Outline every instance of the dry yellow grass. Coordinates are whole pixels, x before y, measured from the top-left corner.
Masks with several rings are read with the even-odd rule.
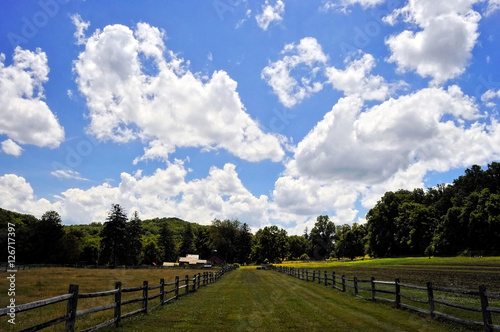
[[[187,274],[191,279],[195,274],[206,272],[205,270],[175,268],[159,269],[87,269],[65,268],[38,268],[27,270],[16,271],[15,292],[16,305],[28,303],[57,296],[68,293],[69,284],[79,284],[79,293],[89,293],[114,289],[116,281],[121,281],[124,288],[141,286],[146,279],[150,286],[158,285],[163,277],[166,283],[175,280],[176,275],[182,280]],[[63,315],[66,311],[66,301],[56,304],[16,314],[15,325],[8,323],[8,316],[0,317],[0,331],[18,331]],[[103,312],[82,317],[77,320],[77,330],[95,325],[112,318],[113,314],[112,309]],[[79,300],[78,310],[110,303],[115,299],[111,296]],[[7,278],[8,274],[0,271],[0,292],[6,295],[9,287]],[[6,308],[11,297],[1,295],[0,300],[0,307]],[[141,292],[123,294],[123,299],[136,298],[142,296]],[[140,303],[125,306],[123,313],[129,312],[140,307]],[[45,331],[60,331],[63,323],[50,328]],[[151,307],[158,304],[160,300],[156,299],[151,303]],[[157,294],[159,290],[153,290],[150,294]]]

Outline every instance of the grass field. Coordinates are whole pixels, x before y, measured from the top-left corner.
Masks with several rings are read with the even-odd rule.
[[[485,285],[488,292],[500,293],[500,257],[471,258],[467,257],[453,257],[437,258],[420,257],[416,258],[400,258],[363,260],[348,262],[288,262],[281,265],[314,271],[326,271],[330,275],[333,271],[338,276],[344,275],[348,278],[369,279],[373,276],[378,281],[393,281],[398,277],[402,283],[425,287],[428,281],[432,282],[433,286],[457,289],[478,291],[479,285]],[[479,297],[435,291],[434,295],[435,299],[476,308],[481,308]],[[482,322],[482,313],[468,311],[437,304],[435,310],[463,319]],[[405,288],[401,293],[422,300],[427,300],[427,291],[413,290]],[[405,300],[404,303],[423,309],[428,310],[428,305]],[[500,326],[500,314],[492,314],[493,323]],[[376,288],[394,291],[394,286],[378,285]],[[490,300],[490,306],[500,307],[500,300]],[[393,299],[394,295],[384,294],[376,296]],[[359,292],[363,297],[370,297],[369,292]],[[369,288],[370,284],[359,285]]]
[[[106,331],[147,331],[151,330],[164,331],[176,330],[183,331],[214,330],[219,331],[269,331],[292,330],[315,331],[466,331],[459,327],[430,320],[408,312],[394,309],[388,305],[370,302],[317,284],[300,280],[273,271],[257,270],[253,267],[240,269],[232,272],[217,283],[201,289],[196,294],[179,300],[145,316],[137,316],[128,320],[120,329],[110,328]]]
[[[200,289],[195,293],[149,313],[124,320],[123,325],[118,331],[168,330],[265,330],[288,329],[318,330],[415,331],[429,331],[468,330],[462,326],[437,322],[408,311],[395,309],[392,305],[364,300],[317,283],[307,282],[277,272],[258,270],[253,266],[231,272],[219,282]],[[478,284],[485,284],[489,292],[500,292],[500,258],[431,258],[380,259],[349,262],[307,263],[290,262],[285,265],[312,270],[333,272],[351,278],[355,276],[362,279],[373,276],[378,280],[393,281],[397,276],[405,283],[424,286],[426,281],[432,281],[436,286],[477,290]],[[142,285],[143,280],[148,280],[152,286],[158,284],[161,277],[167,282],[173,281],[176,275],[183,279],[187,273],[191,277],[200,271],[188,269],[138,270],[109,270],[58,268],[40,268],[16,272],[16,304],[27,303],[67,293],[70,282],[79,284],[81,293],[100,291],[113,289],[116,281],[122,281],[124,288]],[[0,318],[0,331],[18,331],[62,315],[66,309],[66,302],[16,314],[16,326],[7,323],[7,317]],[[77,330],[98,324],[112,317],[112,309],[103,313],[93,314],[77,319]],[[96,299],[79,300],[79,310],[112,302],[112,297]],[[2,272],[0,276],[0,292],[6,295],[8,287],[7,274]],[[457,296],[461,304],[479,306],[466,298]],[[5,308],[10,297],[1,295],[0,306]],[[140,296],[140,293],[126,293],[123,299]],[[134,304],[127,306],[123,313],[135,310]],[[500,317],[495,317],[494,324],[500,324]],[[47,331],[61,331],[60,326]],[[500,301],[489,304],[500,307]],[[410,293],[406,295],[420,297],[416,294]],[[471,319],[481,321],[480,317]],[[157,304],[157,300],[149,305]]]
[[[395,278],[400,278],[400,282],[411,284],[425,286],[427,281],[431,281],[436,286],[477,290],[479,285],[485,285],[490,292],[500,292],[500,257],[471,258],[467,257],[434,257],[430,259],[426,257],[399,258],[377,259],[342,262],[288,262],[280,265],[313,270],[318,270],[331,272],[351,278],[355,276],[364,279],[368,279],[373,276],[378,280],[394,281]]]
[[[68,293],[70,283],[79,284],[79,293],[87,293],[114,289],[116,281],[121,281],[124,288],[142,286],[144,280],[149,281],[150,286],[159,284],[162,277],[167,282],[174,281],[176,276],[183,278],[188,274],[190,279],[196,274],[206,272],[202,270],[176,268],[162,269],[86,269],[64,268],[37,268],[28,270],[21,270],[16,273],[16,304],[23,304],[53,297]],[[16,314],[15,326],[7,322],[8,316],[0,317],[0,331],[18,331],[63,315],[66,311],[66,301],[56,304]],[[113,317],[113,310],[109,310],[102,312],[85,316],[77,320],[77,329],[81,329],[101,323]],[[107,304],[115,299],[111,296],[98,298],[80,299],[78,303],[78,310]],[[3,272],[0,275],[0,307],[5,308],[10,298],[7,294],[8,286],[7,273]],[[124,313],[140,308],[140,303],[124,306]],[[141,297],[141,292],[123,294],[123,300],[130,298]],[[43,331],[62,331],[64,323],[51,327]],[[156,299],[151,305],[155,305],[160,301]]]

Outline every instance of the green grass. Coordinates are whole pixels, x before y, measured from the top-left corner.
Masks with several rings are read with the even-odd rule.
[[[471,258],[467,257],[434,257],[430,259],[426,257],[410,257],[408,258],[395,258],[362,260],[343,262],[336,261],[328,262],[286,262],[280,265],[304,269],[325,271],[329,273],[334,272],[338,275],[344,274],[349,278],[357,277],[361,279],[368,279],[373,276],[378,280],[392,281],[396,278],[400,278],[401,282],[416,285],[425,286],[427,281],[431,281],[436,286],[464,289],[477,290],[479,285],[485,285],[490,292],[500,292],[500,257]]]
[[[488,292],[500,292],[500,257],[471,258],[467,257],[446,257],[442,258],[414,257],[411,258],[401,258],[362,260],[347,262],[287,262],[283,265],[313,271],[321,270],[323,277],[323,271],[327,271],[330,276],[332,272],[339,276],[344,275],[351,280],[355,275],[359,279],[369,279],[373,276],[376,280],[387,281],[393,281],[398,277],[402,283],[425,287],[428,281],[432,282],[434,286],[477,291],[480,284],[486,286]],[[448,302],[480,308],[480,302],[478,297],[434,291],[435,298]],[[436,305],[436,310],[457,317],[474,321],[482,321],[482,314],[441,305]],[[423,300],[427,300],[427,293],[424,291],[402,288],[402,294]],[[428,310],[428,305],[406,300],[402,302],[407,304]],[[500,314],[492,314],[493,324],[500,325]],[[490,300],[490,306],[500,307],[500,300]],[[381,289],[394,290],[394,286],[376,285]],[[376,296],[394,299],[394,295],[382,294]],[[363,292],[359,295],[370,297],[369,293]],[[370,284],[364,284],[359,286],[370,288]],[[349,288],[347,291],[352,292]]]
[[[373,303],[316,283],[307,282],[272,271],[256,270],[254,266],[233,271],[219,282],[203,288],[197,292],[154,311],[147,316],[141,315],[123,321],[124,326],[119,331],[216,329],[221,330],[274,330],[278,329],[341,330],[444,331],[456,328],[466,330],[461,326],[440,323],[407,311],[394,309],[392,305],[379,302]],[[392,281],[398,276],[403,283],[424,286],[426,281],[432,281],[435,285],[444,287],[477,290],[478,284],[485,284],[489,292],[500,292],[500,258],[457,258],[418,258],[378,259],[349,262],[307,263],[287,262],[288,266],[332,272],[350,278],[369,279],[372,275],[378,280]],[[113,289],[115,281],[123,281],[123,288],[140,286],[145,279],[152,285],[158,284],[161,277],[168,282],[174,280],[175,276],[184,277],[187,273],[190,278],[199,271],[187,269],[141,270],[105,270],[62,268],[43,268],[16,272],[16,304],[27,303],[67,293],[69,283],[80,284],[80,293],[92,292]],[[0,318],[0,331],[17,331],[63,315],[66,310],[66,302],[16,314],[16,327],[7,323],[7,317]],[[91,314],[77,319],[77,330],[98,324],[112,317],[112,309],[103,313]],[[478,307],[478,302],[464,296],[435,293],[435,297],[449,301]],[[79,310],[112,302],[112,297],[96,299],[79,300]],[[7,274],[0,272],[0,291],[5,295],[8,288]],[[425,300],[426,294],[403,290],[408,295]],[[5,307],[10,297],[0,295],[0,307]],[[124,294],[124,299],[140,296],[139,292]],[[494,313],[494,323],[500,326],[500,315]],[[135,310],[134,305],[125,306],[123,313]],[[481,321],[481,316],[465,316],[460,317]],[[456,314],[446,308],[436,307],[439,311]],[[500,307],[500,301],[491,301],[490,305]],[[46,331],[61,331],[61,325]],[[157,298],[149,307],[155,306],[158,302]],[[427,306],[414,304],[423,308]]]
[[[119,329],[111,328],[107,330],[126,331],[141,331],[152,330],[167,331],[171,330],[194,331],[202,330],[233,331],[275,331],[279,330],[332,331],[448,331],[457,330],[456,326],[429,320],[407,311],[397,310],[388,305],[367,301],[312,282],[307,282],[273,271],[256,270],[255,268],[244,268],[231,272],[219,282],[200,289],[197,293],[174,302],[147,315],[140,315],[125,321]]]

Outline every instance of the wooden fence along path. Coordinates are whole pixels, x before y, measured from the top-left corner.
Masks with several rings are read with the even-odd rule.
[[[398,309],[403,308],[408,309],[431,316],[431,318],[440,317],[459,323],[477,327],[484,327],[484,331],[491,332],[495,330],[500,330],[500,325],[493,324],[492,319],[492,313],[500,314],[500,307],[494,307],[489,304],[490,299],[499,301],[500,297],[500,293],[495,293],[487,292],[485,286],[479,286],[479,291],[464,290],[439,287],[433,286],[431,282],[427,283],[426,287],[417,286],[401,283],[399,279],[395,279],[395,281],[379,281],[372,277],[368,280],[363,280],[355,278],[349,279],[342,275],[336,275],[335,272],[327,273],[325,270],[322,275],[321,271],[312,271],[290,267],[276,266],[270,266],[273,270],[284,273],[303,280],[315,282],[346,292],[347,289],[351,290],[354,295],[367,299],[375,301],[377,300],[389,302],[395,304]],[[480,308],[461,304],[448,302],[435,297],[435,291],[439,292],[471,296],[479,300],[480,304]],[[435,310],[436,304],[445,307],[449,307],[474,312],[482,313],[483,322],[480,322],[456,317]],[[401,293],[402,289],[412,290],[408,292],[423,292],[425,296],[418,298]],[[402,302],[403,299],[416,303],[424,304],[429,309],[425,309],[411,305]],[[363,291],[370,296],[368,297],[360,295],[359,291]],[[386,294],[392,298],[377,296],[377,294]]]
[[[119,326],[122,319],[141,313],[147,313],[182,296],[195,291],[201,287],[217,281],[225,274],[234,269],[233,266],[227,266],[216,272],[210,272],[198,273],[191,278],[187,275],[182,280],[177,276],[174,281],[166,283],[164,279],[160,279],[160,284],[151,286],[148,281],[144,281],[142,286],[127,288],[122,288],[122,282],[115,282],[115,289],[111,290],[91,293],[79,293],[79,287],[75,284],[70,284],[68,293],[60,296],[20,305],[13,307],[14,311],[10,308],[6,308],[0,309],[0,317],[5,316],[12,312],[17,313],[65,301],[67,302],[67,309],[64,315],[46,322],[24,330],[22,331],[37,331],[60,323],[65,322],[65,331],[75,331],[76,318],[89,314],[111,309],[114,309],[114,318],[82,331],[93,331],[112,324]],[[91,298],[106,297],[109,296],[114,296],[114,302],[100,306],[78,310],[78,299]],[[141,308],[134,311],[122,314],[122,310],[123,306],[138,302],[142,302]],[[122,294],[129,292],[142,292],[141,296],[132,299],[122,300]],[[149,308],[149,301],[156,299],[160,297],[160,303],[153,308]],[[153,295],[149,292],[159,289],[158,293]]]

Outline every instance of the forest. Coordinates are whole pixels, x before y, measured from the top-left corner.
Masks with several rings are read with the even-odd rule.
[[[293,260],[353,259],[365,255],[372,257],[486,255],[500,255],[500,163],[493,162],[484,170],[475,164],[450,184],[441,184],[428,189],[401,190],[386,193],[368,213],[364,224],[336,225],[325,215],[318,216],[314,227],[300,235],[288,235],[285,230],[276,226],[267,226],[252,234],[249,225],[236,220],[213,220],[210,225],[201,225],[176,218],[159,218],[142,220],[136,211],[129,216],[119,204],[112,204],[106,220],[91,223],[87,225],[65,225],[56,211],[48,211],[39,219],[31,215],[17,213],[0,208],[0,247],[7,248],[7,223],[15,224],[16,254],[16,263],[102,265],[112,266],[160,264],[164,262],[176,262],[179,257],[195,253],[204,259],[216,254],[228,263],[270,263]],[[1,250],[0,262],[7,262],[7,250]]]

